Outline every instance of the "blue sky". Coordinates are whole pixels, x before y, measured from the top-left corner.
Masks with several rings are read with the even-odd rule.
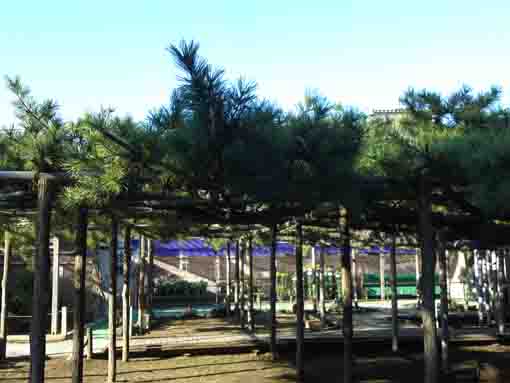
[[[317,89],[332,100],[364,110],[398,107],[398,98],[408,86],[425,87],[447,93],[465,83],[479,90],[494,84],[504,87],[504,104],[510,104],[510,82],[510,1],[433,0],[421,1],[385,0],[288,1],[280,0],[225,1],[103,0],[74,1],[64,0],[4,0],[0,12],[0,75],[20,75],[36,97],[52,97],[60,103],[63,116],[72,120],[83,112],[97,110],[102,106],[114,106],[119,114],[129,114],[138,119],[144,118],[148,111],[167,102],[171,89],[176,86],[177,71],[165,49],[171,43],[178,43],[181,38],[199,40],[202,54],[213,64],[224,67],[231,79],[242,75],[259,83],[259,95],[275,101],[285,108],[290,108],[301,100],[307,88]],[[3,85],[0,89],[0,126],[13,122],[12,98]]]

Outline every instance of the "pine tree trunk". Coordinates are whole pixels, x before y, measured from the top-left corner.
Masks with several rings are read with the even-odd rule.
[[[276,335],[277,328],[276,325],[276,252],[277,230],[277,226],[278,225],[274,224],[271,229],[271,242],[270,265],[270,350],[272,355],[272,359],[275,360],[278,358]]]
[[[250,235],[248,245],[249,267],[249,317],[250,331],[253,332],[255,331],[254,310],[254,286],[253,263],[253,247],[252,238]]]
[[[321,328],[325,328],[326,324],[326,307],[325,284],[325,261],[324,252],[319,247],[319,269],[320,267],[319,274],[319,301],[321,324]]]
[[[228,242],[227,243],[226,264],[226,294],[225,298],[226,310],[226,314],[229,318],[230,317],[231,313],[231,275],[230,271],[231,251],[231,245],[230,241]]]
[[[481,260],[479,252],[477,249],[473,249],[474,257],[474,283],[477,294],[478,310],[478,322],[479,326],[482,326],[484,321],[483,300],[482,283],[482,279]]]
[[[298,222],[296,230],[297,239],[296,250],[296,302],[297,306],[296,315],[296,358],[297,380],[300,381],[304,381],[304,307],[303,284],[303,236],[301,223]]]
[[[439,375],[439,358],[437,340],[437,334],[435,320],[435,305],[434,292],[435,284],[434,282],[436,259],[435,253],[433,247],[433,229],[431,219],[431,207],[429,193],[423,178],[420,183],[420,187],[418,205],[419,210],[418,217],[419,227],[421,239],[423,243],[422,264],[422,290],[423,298],[422,317],[424,337],[424,383],[437,383]]]
[[[343,315],[344,361],[343,371],[344,373],[344,383],[352,383],[353,379],[353,333],[352,310],[352,284],[351,261],[351,245],[350,222],[350,212],[346,210],[345,224],[343,229],[342,264],[342,276],[343,306]]]
[[[6,359],[7,330],[7,318],[8,314],[7,297],[8,282],[9,272],[9,268],[11,253],[11,234],[7,231],[5,231],[4,236],[4,252],[2,281],[1,286],[1,290],[0,319],[0,361]]]
[[[117,258],[118,240],[117,242],[118,234],[118,222],[116,217],[112,217],[111,226],[111,243],[110,248],[111,252],[110,259],[110,282],[111,286],[109,300],[108,330],[109,334],[108,363],[108,374],[107,383],[112,383],[116,381],[116,310],[117,280]]]
[[[449,337],[448,314],[448,289],[447,282],[448,278],[447,273],[447,260],[444,239],[441,233],[438,233],[438,248],[437,246],[439,260],[440,272],[441,303],[441,357],[443,373],[448,373],[449,369]]]
[[[128,224],[125,228],[124,241],[123,273],[123,291],[122,289],[123,305],[122,309],[123,316],[122,320],[123,330],[123,337],[122,360],[124,362],[128,362],[129,358],[130,334],[131,321],[130,314],[130,284],[131,262],[131,228]]]
[[[33,287],[32,316],[30,346],[31,361],[30,370],[30,383],[44,383],[45,377],[44,373],[45,369],[46,345],[46,331],[48,318],[49,296],[50,257],[49,250],[50,242],[51,206],[53,198],[53,184],[46,176],[41,174],[38,181],[38,193],[37,252],[34,258],[34,276]]]
[[[399,347],[398,344],[399,327],[398,318],[398,300],[397,277],[396,248],[396,234],[394,231],[392,234],[392,240],[390,257],[391,265],[391,272],[392,306],[392,352],[398,352]]]
[[[241,320],[240,306],[239,301],[240,303],[240,272],[239,268],[240,256],[240,247],[239,240],[236,241],[235,256],[235,262],[234,279],[235,277],[234,285],[235,317],[237,321]]]
[[[138,298],[138,316],[139,330],[140,334],[144,334],[145,330],[145,280],[146,264],[145,247],[146,249],[145,237],[142,235],[140,235],[140,258],[139,271]]]
[[[76,237],[76,247],[78,252],[75,257],[74,280],[74,291],[75,295],[74,304],[73,332],[72,373],[72,383],[81,383],[83,380],[83,364],[85,312],[86,289],[85,280],[86,282],[87,244],[88,210],[81,206],[78,210],[78,217]]]

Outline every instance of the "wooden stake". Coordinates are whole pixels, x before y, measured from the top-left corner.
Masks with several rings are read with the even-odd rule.
[[[3,273],[2,278],[1,289],[0,318],[0,360],[6,360],[7,329],[7,317],[8,313],[7,298],[8,280],[9,272],[9,268],[11,253],[11,236],[9,232],[5,230],[4,237],[4,246]]]
[[[59,294],[60,281],[59,268],[60,264],[59,257],[60,254],[59,249],[59,240],[57,236],[52,238],[53,247],[52,251],[53,255],[52,274],[52,289],[51,312],[51,334],[55,336],[58,332],[59,316]]]
[[[297,381],[304,381],[304,307],[303,284],[303,235],[301,223],[298,222],[296,229],[297,242],[296,247],[296,302],[297,306],[296,315],[296,359]]]
[[[342,264],[342,280],[343,302],[343,315],[344,363],[344,383],[352,383],[353,377],[353,357],[352,352],[353,334],[352,311],[352,283],[351,260],[351,245],[350,222],[350,213],[347,209],[343,231]]]
[[[49,248],[51,217],[51,206],[53,198],[53,185],[49,178],[41,174],[38,181],[38,216],[37,229],[38,244],[37,251],[33,261],[34,267],[31,332],[30,345],[31,362],[30,369],[30,383],[44,383],[45,377],[44,373],[45,369],[46,345],[46,331],[48,319],[49,293],[50,259]]]
[[[391,265],[391,277],[392,299],[392,352],[398,352],[398,336],[399,332],[398,315],[398,299],[397,276],[396,249],[396,234],[394,231],[392,234],[392,240],[390,257]]]
[[[148,259],[149,261],[147,277],[148,278],[147,307],[147,311],[152,318],[152,307],[154,284],[154,252],[155,248],[153,240],[148,240]],[[150,331],[150,319],[147,325]]]
[[[380,283],[380,298],[381,300],[385,300],[385,256],[382,250],[379,255]]]
[[[111,252],[110,275],[110,282],[111,286],[109,300],[109,320],[108,324],[109,336],[108,361],[108,383],[112,383],[116,381],[116,306],[117,284],[117,269],[118,229],[118,222],[116,217],[112,216],[111,225],[111,241],[110,248]]]
[[[244,243],[240,241],[240,306],[241,328],[245,329],[246,321],[246,313],[245,300],[246,286],[245,281],[246,251],[246,247]]]
[[[236,320],[240,321],[240,307],[239,303],[240,295],[240,284],[239,263],[240,253],[239,245],[239,241],[236,241],[235,256],[235,264],[234,279],[235,277],[234,284],[234,294],[235,312]]]
[[[123,338],[122,361],[126,363],[129,359],[130,331],[131,322],[130,319],[130,280],[131,258],[131,228],[128,224],[125,228],[124,243],[123,272],[123,288],[122,292],[123,302],[123,316],[122,320],[123,328]]]
[[[74,292],[75,296],[74,303],[73,323],[74,329],[73,333],[72,372],[72,383],[81,383],[83,380],[83,359],[84,337],[86,285],[85,284],[86,276],[87,231],[88,219],[88,213],[86,208],[80,207],[78,210],[78,217],[76,237],[76,247],[78,251],[74,260],[75,264],[74,273]]]
[[[418,202],[418,223],[421,239],[423,244],[422,263],[422,290],[423,297],[422,318],[424,337],[424,383],[437,383],[439,376],[439,357],[437,341],[437,331],[435,321],[435,307],[434,302],[436,255],[433,246],[433,228],[431,218],[431,212],[430,193],[422,176],[420,180]]]
[[[230,265],[231,245],[230,241],[228,242],[227,243],[227,252],[225,256],[226,266],[226,294],[225,298],[226,312],[227,317],[230,317],[231,313],[231,284]]]
[[[441,290],[440,295],[440,303],[441,311],[440,309],[441,321],[441,357],[443,373],[448,373],[449,369],[449,358],[448,354],[449,338],[448,313],[448,289],[447,282],[448,278],[447,273],[447,263],[446,250],[443,235],[440,231],[437,235],[437,244],[438,242],[437,250],[439,259],[440,273],[440,286]]]
[[[145,274],[146,270],[145,243],[145,237],[142,235],[140,235],[140,257],[139,270],[138,299],[138,319],[140,334],[144,334],[145,330]]]
[[[319,255],[319,302],[320,312],[321,324],[321,328],[325,328],[326,324],[326,307],[325,284],[325,259],[323,250],[320,248],[318,249]]]
[[[248,246],[249,268],[249,319],[250,331],[253,332],[255,331],[254,310],[254,291],[253,258],[253,240],[250,235],[248,242]]]
[[[277,344],[276,337],[277,333],[276,314],[276,252],[277,230],[277,226],[278,225],[274,224],[271,229],[271,242],[270,265],[270,350],[272,355],[272,359],[275,360],[278,358]]]
[[[93,357],[93,331],[91,327],[87,327],[86,332],[87,343],[86,350],[86,354],[87,360],[91,360]]]

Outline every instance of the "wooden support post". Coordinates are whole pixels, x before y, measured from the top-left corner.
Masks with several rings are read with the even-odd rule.
[[[40,173],[38,181],[38,204],[37,241],[38,245],[34,261],[34,270],[31,329],[30,348],[31,361],[30,370],[30,383],[44,383],[45,377],[46,339],[46,334],[49,300],[49,293],[50,259],[49,248],[51,217],[51,210],[53,198],[53,185],[51,180],[46,176]]]
[[[318,282],[317,263],[315,247],[312,245],[311,249],[312,267],[312,294],[313,310],[316,314],[319,310],[319,289]]]
[[[230,317],[231,313],[231,277],[230,273],[231,249],[231,244],[229,240],[227,243],[227,250],[225,255],[226,269],[226,293],[225,297],[226,313],[227,317]]]
[[[131,257],[131,228],[128,224],[125,228],[124,237],[124,245],[123,268],[123,287],[122,294],[123,302],[122,300],[123,318],[122,317],[123,334],[122,362],[127,362],[129,359],[130,331],[131,324],[130,311],[130,291]]]
[[[276,310],[276,256],[277,226],[278,225],[274,224],[271,229],[271,242],[270,265],[270,349],[272,356],[273,361],[278,358],[277,344],[276,335],[277,337]]]
[[[235,314],[236,320],[240,321],[240,307],[239,303],[240,297],[240,274],[239,270],[240,252],[240,248],[239,240],[236,241],[235,256],[235,264],[234,279],[235,277],[234,284],[234,296],[235,310]]]
[[[81,206],[78,210],[78,217],[75,244],[77,251],[74,261],[74,298],[73,325],[74,329],[73,333],[72,372],[72,383],[81,383],[83,380],[83,359],[84,337],[85,311],[86,285],[85,286],[86,276],[87,231],[88,223],[88,210]],[[57,269],[57,278],[58,276],[58,267]]]
[[[417,249],[415,257],[415,261],[416,281],[416,291],[417,307],[421,307],[421,274],[420,270],[421,270],[420,266],[421,252],[421,246],[420,244],[420,248]]]
[[[254,274],[253,265],[253,240],[250,235],[248,242],[248,246],[249,268],[249,321],[250,331],[253,332],[255,331],[254,308],[254,277],[253,272]]]
[[[479,326],[482,326],[484,321],[484,307],[483,302],[482,279],[482,273],[481,266],[482,264],[479,252],[477,249],[473,249],[474,257],[474,283],[476,290],[477,294],[478,310],[478,322]]]
[[[504,255],[502,249],[498,249],[496,254],[497,258],[497,305],[496,303],[498,335],[503,336],[505,332],[505,324],[504,301],[503,284],[506,283],[504,276]]]
[[[354,308],[358,309],[358,291],[357,274],[358,276],[357,270],[356,253],[356,249],[351,249],[352,265],[352,269],[353,289]]]
[[[86,332],[87,343],[86,350],[86,357],[89,361],[90,360],[93,358],[93,332],[92,327],[87,327]]]
[[[245,302],[246,286],[245,281],[246,251],[246,247],[244,243],[240,241],[240,320],[241,328],[244,329],[246,324],[246,307]]]
[[[325,328],[326,324],[326,307],[325,284],[325,258],[324,253],[321,248],[318,249],[319,253],[319,300],[320,314],[321,324],[321,328]]]
[[[399,324],[398,323],[398,295],[397,276],[396,247],[396,232],[392,232],[392,236],[391,251],[390,255],[391,269],[391,277],[392,299],[392,352],[398,352],[399,347],[398,346]]]
[[[381,251],[379,255],[379,261],[380,281],[380,299],[385,301],[385,255],[383,251]]]
[[[52,289],[51,312],[51,334],[55,336],[58,332],[59,316],[59,290],[60,284],[59,267],[60,263],[59,258],[59,241],[58,237],[53,237],[51,243],[52,241],[52,257],[53,261],[52,268]]]
[[[153,315],[152,312],[152,308],[154,288],[154,259],[155,245],[153,240],[148,240],[148,262],[149,260],[148,269],[148,276],[147,274],[148,282],[147,308],[147,311],[149,315],[149,319],[147,325],[148,330],[150,330],[151,319]]]
[[[68,313],[67,306],[62,306],[61,311],[61,335],[65,337],[67,336],[68,328],[68,324],[67,326],[68,320],[67,321]]]
[[[117,285],[117,269],[118,229],[118,222],[116,217],[112,216],[111,227],[111,243],[110,248],[111,252],[110,259],[110,287],[108,325],[109,338],[108,357],[108,372],[107,383],[112,383],[116,381],[116,311],[117,303],[116,305]]]
[[[352,383],[353,377],[353,357],[352,353],[353,335],[352,308],[352,283],[351,260],[351,244],[350,221],[350,213],[347,209],[343,228],[342,267],[343,313],[343,317],[344,361],[344,378],[343,383]]]
[[[143,235],[140,235],[140,257],[139,269],[138,298],[138,318],[139,328],[140,334],[144,335],[145,329],[145,276],[146,268],[145,243],[145,239]]]
[[[296,360],[297,380],[301,382],[304,381],[304,307],[303,284],[303,238],[302,225],[298,221],[296,229],[297,242],[296,247],[296,302],[297,306],[296,315]]]
[[[220,262],[220,258],[218,254],[216,252],[215,261],[215,285],[216,283],[215,298],[216,304],[220,304],[220,283],[221,277],[220,272],[221,274]]]
[[[449,370],[449,337],[448,314],[448,286],[447,263],[446,245],[444,237],[442,233],[438,231],[437,238],[438,245],[437,248],[439,260],[440,272],[440,285],[441,291],[440,296],[441,308],[440,312],[441,318],[441,352],[442,370],[444,374],[447,374]]]
[[[9,271],[9,267],[11,255],[11,235],[8,231],[4,231],[4,249],[3,270],[1,286],[1,291],[0,316],[0,361],[6,359],[7,330],[7,318],[8,314],[7,297],[8,281]]]
[[[423,244],[422,263],[422,276],[423,306],[421,311],[424,336],[424,383],[436,383],[439,378],[439,356],[437,340],[437,331],[435,321],[435,301],[434,297],[435,283],[436,255],[433,245],[433,230],[431,214],[430,189],[423,176],[422,176],[419,183],[418,210],[418,224],[421,240]]]

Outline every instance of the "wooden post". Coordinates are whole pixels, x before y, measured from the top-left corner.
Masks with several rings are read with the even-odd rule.
[[[68,330],[67,322],[68,324],[67,315],[67,306],[62,306],[61,311],[61,335],[65,336],[63,337],[67,336],[67,328]]]
[[[273,361],[278,358],[276,335],[277,335],[276,318],[276,252],[277,230],[277,226],[278,225],[274,224],[271,229],[271,242],[270,265],[270,349],[272,356]]]
[[[231,279],[230,266],[231,256],[230,258],[231,252],[231,244],[229,240],[227,243],[227,250],[225,255],[226,269],[226,294],[225,296],[226,314],[229,318],[231,314]]]
[[[33,261],[34,267],[33,294],[32,305],[32,314],[30,346],[31,361],[30,370],[30,383],[44,383],[45,376],[46,338],[46,334],[49,300],[49,296],[50,257],[49,250],[50,242],[51,208],[53,197],[53,185],[51,180],[45,174],[40,174],[38,181],[38,210],[37,251]]]
[[[354,306],[357,310],[358,308],[358,293],[357,272],[356,253],[356,249],[351,249],[352,265],[352,272],[353,288],[353,292]]]
[[[505,332],[505,321],[504,304],[503,285],[506,281],[504,275],[504,263],[503,252],[500,248],[496,253],[497,259],[497,305],[496,303],[498,335],[503,336]]]
[[[417,307],[421,307],[421,286],[420,281],[421,277],[420,268],[421,248],[421,244],[420,247],[416,252],[415,259],[416,280],[416,291]]]
[[[317,266],[316,253],[315,248],[312,244],[311,250],[312,266],[312,294],[313,310],[316,314],[319,310],[319,288],[318,283]]]
[[[448,357],[449,339],[448,314],[448,288],[447,261],[445,245],[445,241],[442,233],[439,231],[437,237],[438,241],[438,252],[440,271],[440,286],[441,290],[440,295],[440,302],[441,308],[440,312],[441,318],[441,357],[443,373],[448,373],[449,369],[449,355]]]
[[[8,313],[7,298],[8,281],[9,271],[9,267],[11,255],[11,236],[9,232],[5,230],[4,235],[4,249],[3,270],[1,286],[1,291],[0,316],[0,361],[6,359],[7,330],[7,317]]]
[[[398,315],[398,300],[397,277],[396,248],[396,233],[395,230],[392,234],[392,240],[390,257],[391,265],[391,277],[392,299],[392,352],[398,352],[398,336],[399,332]]]
[[[149,258],[148,273],[147,277],[148,279],[147,312],[149,313],[149,320],[147,324],[148,331],[150,328],[150,318],[152,318],[152,306],[154,287],[154,256],[155,246],[153,240],[148,240],[148,254]]]
[[[72,383],[81,383],[83,380],[83,359],[84,337],[85,311],[86,285],[85,286],[86,276],[87,231],[88,221],[88,210],[81,206],[78,210],[78,218],[75,245],[77,249],[77,253],[74,260],[74,298],[73,325],[74,329],[73,333],[72,372]]]
[[[240,282],[239,265],[240,255],[239,242],[237,239],[236,243],[235,254],[235,266],[234,279],[235,277],[234,286],[234,296],[235,310],[235,314],[236,320],[240,320],[240,307],[239,303],[240,293]]]
[[[379,261],[380,281],[380,298],[381,300],[385,300],[385,257],[384,250],[382,249],[379,255]]]
[[[254,291],[253,258],[253,238],[250,236],[248,240],[248,246],[249,268],[249,319],[250,331],[253,332],[255,331],[254,308]]]
[[[296,302],[297,306],[296,315],[296,359],[297,381],[304,381],[304,308],[303,285],[303,235],[301,223],[298,221],[296,229],[297,242],[296,247]]]
[[[422,318],[424,337],[424,383],[437,383],[439,376],[439,357],[437,341],[437,331],[435,323],[435,309],[434,298],[435,280],[436,256],[433,245],[433,228],[431,218],[431,212],[430,191],[425,182],[424,176],[420,178],[418,201],[418,223],[421,239],[423,244],[422,263],[422,283],[423,297]]]
[[[220,263],[220,259],[218,254],[216,252],[215,261],[215,281],[216,285],[215,298],[216,304],[219,304],[220,300],[220,281],[221,277],[220,273],[221,273]]]
[[[122,361],[126,363],[129,359],[130,331],[131,324],[130,311],[130,290],[131,256],[131,228],[128,224],[125,228],[124,237],[124,245],[123,268],[123,286],[122,295],[123,299],[122,303],[123,315],[122,321],[123,329],[123,338]]]
[[[325,328],[326,322],[326,307],[325,284],[325,259],[323,250],[320,248],[318,249],[319,253],[319,304],[320,310],[321,328]]]
[[[111,227],[111,243],[110,248],[111,252],[110,273],[110,279],[111,289],[109,299],[109,306],[108,327],[109,337],[108,360],[108,372],[107,383],[112,383],[116,381],[116,310],[117,280],[117,269],[118,229],[118,222],[116,217],[112,216]]]
[[[245,273],[246,247],[244,243],[240,241],[240,320],[241,328],[244,329],[246,324],[246,317],[245,296],[246,291],[245,278]]]
[[[138,318],[139,328],[140,334],[144,334],[145,330],[145,322],[144,318],[145,312],[145,273],[146,269],[145,244],[145,239],[143,235],[140,235],[140,259],[139,268],[138,299]]]
[[[343,229],[342,266],[342,279],[343,301],[343,316],[344,362],[344,383],[352,383],[353,377],[353,357],[352,352],[353,334],[352,311],[352,284],[351,261],[351,245],[350,222],[350,212],[346,208],[346,215]]]
[[[51,313],[51,334],[55,336],[58,332],[59,316],[59,287],[60,283],[59,268],[60,263],[59,258],[59,241],[58,237],[53,237],[52,240],[53,247],[52,250],[53,255],[52,257],[53,261],[52,268],[52,290]]]
[[[484,321],[483,299],[482,286],[481,288],[482,283],[481,260],[478,249],[473,249],[474,257],[474,283],[476,290],[477,294],[478,310],[478,322],[479,326],[482,326]]]
[[[87,360],[91,360],[93,357],[93,332],[91,327],[87,327],[86,332],[87,343],[86,350],[86,354]]]

